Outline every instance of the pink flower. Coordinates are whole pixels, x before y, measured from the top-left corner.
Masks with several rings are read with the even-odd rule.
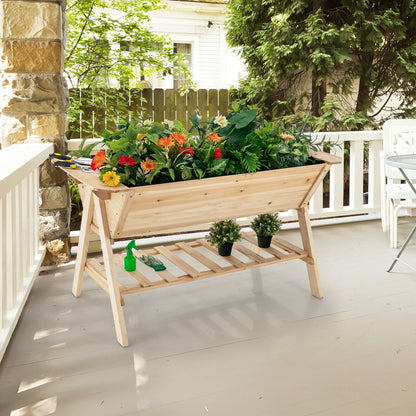
[[[214,151],[214,159],[218,159],[222,157],[221,149],[220,148],[216,148]]]

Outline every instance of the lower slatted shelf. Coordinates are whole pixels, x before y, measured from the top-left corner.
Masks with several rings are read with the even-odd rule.
[[[258,247],[255,233],[244,233],[241,241],[233,245],[232,255],[225,257],[219,256],[216,248],[212,247],[205,239],[201,239],[189,242],[181,242],[168,246],[159,246],[144,250],[139,250],[137,255],[139,258],[142,254],[155,256],[161,260],[168,269],[157,272],[137,260],[137,271],[127,273],[124,269],[124,259],[125,253],[114,254],[114,262],[123,271],[117,271],[118,277],[123,273],[130,277],[130,284],[119,282],[120,295],[138,292],[171,285],[216,276],[294,259],[301,259],[307,262],[312,261],[306,251],[276,236],[272,240],[272,246],[266,249]],[[108,290],[103,259],[87,259],[86,271],[103,289]]]

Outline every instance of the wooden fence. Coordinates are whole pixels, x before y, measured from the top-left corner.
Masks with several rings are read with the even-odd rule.
[[[181,121],[186,128],[190,128],[189,117],[199,110],[202,120],[221,114],[226,115],[229,109],[231,100],[229,90],[223,89],[201,89],[196,91],[192,90],[182,96],[177,90],[171,89],[84,89],[70,89],[71,105],[69,112],[69,128],[67,134],[67,138],[102,137],[104,129],[115,130],[117,125],[124,123],[132,119],[141,117],[159,122],[165,119]]]

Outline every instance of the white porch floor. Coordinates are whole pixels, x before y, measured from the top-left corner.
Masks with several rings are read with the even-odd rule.
[[[109,301],[106,294],[91,279],[85,278],[82,298],[75,299],[71,293],[73,263],[42,275],[36,281],[21,319],[0,368],[0,415],[20,416],[24,415],[175,416],[304,416],[308,415],[331,416],[412,416],[416,414],[416,274],[399,263],[391,274],[386,272],[397,250],[389,249],[388,235],[382,233],[379,221],[313,228],[325,299],[311,297],[305,264],[298,260],[142,293],[126,296],[125,312],[130,346],[124,349],[116,342]],[[416,238],[408,247],[404,258],[416,265]],[[298,231],[284,231],[284,238],[298,243]],[[401,221],[401,237],[408,232],[411,222]]]

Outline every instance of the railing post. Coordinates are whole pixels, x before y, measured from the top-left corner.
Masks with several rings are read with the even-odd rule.
[[[342,141],[339,146],[331,148],[331,153],[342,157],[342,164],[333,165],[330,170],[330,209],[334,211],[338,211],[342,210],[344,203],[343,204],[344,192],[344,143]]]
[[[385,179],[380,177],[380,152],[382,149],[382,141],[371,140],[369,143],[369,150],[368,183],[368,203],[370,207],[380,207],[381,203],[381,190],[380,181]]]
[[[353,208],[362,208],[363,204],[363,193],[364,153],[364,141],[352,141],[350,144],[350,170],[349,193],[349,206]]]

